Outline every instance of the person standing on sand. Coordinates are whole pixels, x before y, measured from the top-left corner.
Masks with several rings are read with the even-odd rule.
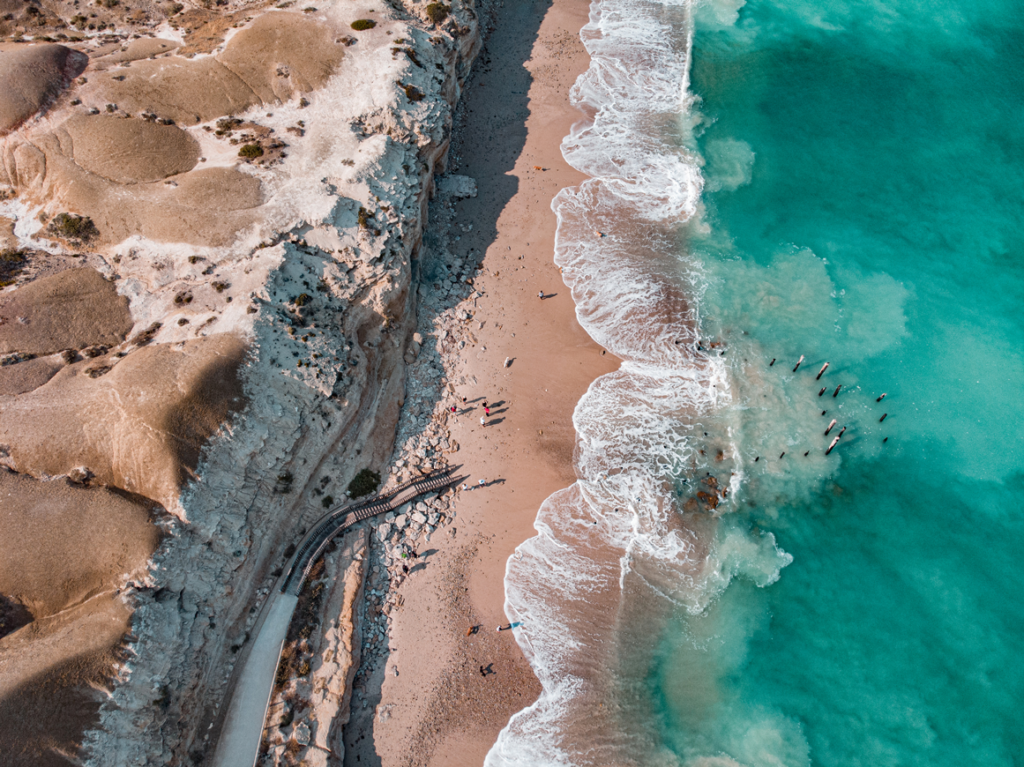
[[[489,417],[490,415],[490,408],[486,407],[484,408],[485,412],[485,416]]]

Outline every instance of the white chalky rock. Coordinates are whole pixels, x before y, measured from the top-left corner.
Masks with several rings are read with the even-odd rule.
[[[391,530],[391,524],[386,523],[378,525],[377,530],[378,536],[382,539],[386,538],[389,534]]]
[[[433,526],[437,525],[440,518],[440,514],[436,512],[430,514],[427,518],[428,523]]]
[[[404,513],[400,513],[395,519],[394,523],[397,528],[401,530],[405,528],[408,523],[408,516]]]
[[[416,524],[422,525],[427,522],[427,518],[424,514],[419,511],[417,511],[412,514],[412,519]]]
[[[308,725],[304,722],[300,722],[294,729],[294,737],[297,743],[302,746],[307,746],[310,741],[310,730]]]

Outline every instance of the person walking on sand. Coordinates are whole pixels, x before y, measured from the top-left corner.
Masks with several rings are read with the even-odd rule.
[[[512,624],[510,623],[504,626],[499,625],[496,629],[499,632],[512,629]]]
[[[538,295],[539,299],[543,300],[544,299],[544,295],[543,291],[539,291]]]
[[[485,485],[485,480],[482,478],[478,480],[478,484],[481,488],[482,487]]]
[[[485,417],[481,417],[480,420],[481,427],[485,427],[486,425],[486,419]]]
[[[484,407],[485,415],[487,417],[491,416],[490,415],[490,408],[488,407]]]

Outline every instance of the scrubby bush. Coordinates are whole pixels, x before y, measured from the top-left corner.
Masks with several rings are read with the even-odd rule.
[[[0,252],[0,288],[8,286],[14,283],[15,279],[21,272],[27,260],[25,251],[14,249],[5,249]]]
[[[358,224],[360,228],[366,229],[370,228],[369,222],[375,216],[372,212],[361,206],[358,213]]]
[[[360,471],[349,484],[347,490],[349,497],[355,498],[367,495],[377,490],[381,481],[380,474],[367,468]]]
[[[321,503],[324,508],[330,508],[334,503],[334,499],[332,495],[327,495],[323,497]]]
[[[255,159],[262,156],[264,152],[261,146],[255,143],[250,143],[242,146],[239,150],[238,155],[246,159]]]
[[[365,31],[374,28],[377,24],[375,21],[367,19],[361,19],[351,23],[351,29],[358,31]]]
[[[425,11],[428,18],[433,24],[441,24],[447,19],[451,11],[451,7],[438,2],[427,4]]]
[[[52,219],[46,229],[47,233],[73,242],[87,242],[95,238],[99,233],[91,218],[79,216],[68,213],[60,213]]]
[[[419,102],[424,98],[424,94],[412,85],[404,85],[400,84],[410,102]]]
[[[294,301],[296,307],[302,307],[306,305],[311,300],[311,296],[306,293],[301,293]]]

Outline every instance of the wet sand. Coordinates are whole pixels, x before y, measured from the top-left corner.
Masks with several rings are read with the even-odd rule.
[[[541,690],[510,631],[494,630],[507,622],[503,609],[505,564],[518,544],[532,536],[537,509],[551,493],[575,481],[572,459],[575,435],[571,419],[574,406],[593,379],[616,368],[619,362],[596,345],[576,322],[573,302],[553,261],[555,221],[549,202],[561,188],[579,183],[584,177],[564,163],[559,143],[581,115],[568,104],[568,90],[589,61],[578,35],[590,7],[585,0],[509,3],[501,11],[466,93],[450,161],[450,171],[477,179],[480,195],[457,203],[449,244],[460,258],[472,249],[485,255],[473,287],[479,291],[464,348],[449,342],[445,367],[459,413],[448,425],[461,449],[448,458],[471,476],[472,489],[459,493],[455,522],[420,548],[420,563],[400,589],[404,604],[395,616],[391,637],[392,652],[385,669],[355,692],[352,723],[346,728],[346,765],[479,765],[510,716],[534,701]],[[487,427],[480,427],[483,399],[492,405]]]

